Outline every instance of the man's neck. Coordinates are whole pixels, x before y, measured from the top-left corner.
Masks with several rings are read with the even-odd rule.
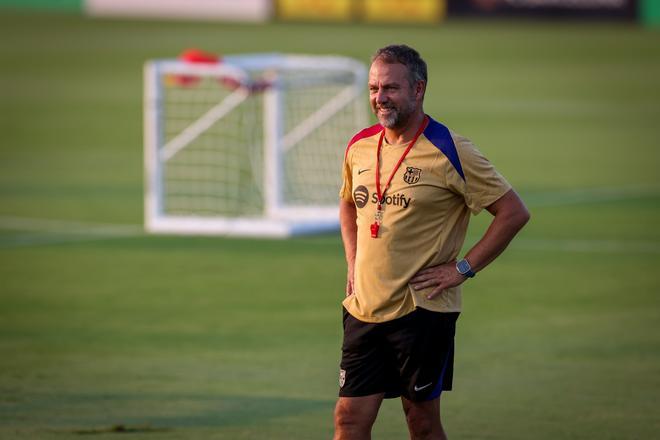
[[[405,125],[401,127],[385,128],[385,138],[388,143],[396,145],[403,144],[411,141],[417,132],[425,117],[423,110],[420,110],[416,112],[410,117]]]

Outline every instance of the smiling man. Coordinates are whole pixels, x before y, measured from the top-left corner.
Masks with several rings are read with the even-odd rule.
[[[340,221],[347,263],[347,275],[339,397],[335,410],[335,439],[369,439],[382,399],[400,397],[412,439],[446,439],[440,416],[441,392],[452,388],[455,324],[461,309],[461,284],[481,270],[498,256],[529,219],[526,207],[508,183],[471,143],[424,113],[423,102],[427,84],[427,66],[416,50],[404,45],[393,45],[379,49],[373,57],[369,75],[369,92],[371,107],[379,123],[356,134],[347,145],[343,170],[343,183],[340,193]],[[482,239],[458,261],[470,217],[484,209],[494,216]]]

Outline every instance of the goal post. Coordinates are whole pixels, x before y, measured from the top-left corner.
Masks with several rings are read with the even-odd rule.
[[[146,62],[144,72],[145,227],[148,232],[200,235],[223,235],[281,237],[338,230],[338,198],[342,161],[346,143],[357,131],[369,124],[366,94],[367,69],[363,63],[346,57],[328,56],[272,54],[222,56],[221,61],[195,63],[179,60],[158,60]]]

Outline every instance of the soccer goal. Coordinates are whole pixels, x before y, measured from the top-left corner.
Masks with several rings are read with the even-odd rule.
[[[156,233],[201,234],[277,237],[323,232],[338,229],[338,194],[343,156],[346,144],[353,134],[368,124],[366,89],[366,66],[362,63],[346,57],[271,54],[229,56],[197,62],[181,60],[150,61],[145,66],[145,222],[147,231]]]

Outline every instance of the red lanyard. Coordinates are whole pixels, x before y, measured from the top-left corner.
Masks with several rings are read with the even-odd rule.
[[[379,227],[383,217],[382,204],[384,201],[385,193],[389,187],[393,178],[403,161],[418,139],[426,127],[428,122],[428,118],[426,115],[417,132],[410,143],[401,156],[397,163],[394,167],[381,193],[380,176],[380,158],[385,131],[383,130],[379,139],[376,158],[376,177],[377,205],[377,209],[375,215],[375,220],[371,227],[371,234],[372,238],[377,238]]]

